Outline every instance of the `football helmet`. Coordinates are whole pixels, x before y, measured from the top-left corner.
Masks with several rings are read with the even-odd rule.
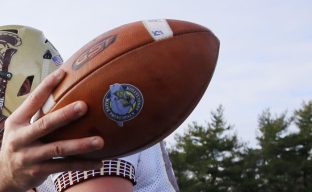
[[[0,109],[1,119],[3,119],[10,114],[24,101],[31,91],[33,91],[42,80],[46,76],[62,64],[63,60],[58,52],[55,48],[47,39],[41,31],[30,27],[18,25],[9,25],[7,26],[0,26]]]

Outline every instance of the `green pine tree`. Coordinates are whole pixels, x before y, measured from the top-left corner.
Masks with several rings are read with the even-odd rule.
[[[194,122],[183,135],[176,135],[176,147],[168,152],[172,161],[174,169],[181,191],[186,192],[222,192],[235,191],[236,183],[240,182],[241,168],[240,170],[241,152],[243,149],[243,144],[240,144],[235,134],[230,134],[232,127],[225,122],[223,115],[223,108],[221,105],[216,111],[211,113],[211,120],[207,125],[207,127],[201,126]]]
[[[296,162],[297,170],[297,176],[296,183],[297,181],[298,190],[306,192],[311,192],[312,190],[312,134],[312,101],[307,103],[303,103],[302,109],[295,111],[295,124],[299,130],[299,131],[295,140],[296,144],[294,147],[297,156],[300,157]]]
[[[292,117],[287,118],[285,113],[275,117],[272,116],[269,110],[264,112],[259,119],[259,129],[262,135],[257,138],[261,147],[261,154],[259,157],[261,164],[259,167],[260,170],[261,186],[262,191],[271,192],[279,191],[284,192],[305,192],[312,191],[311,177],[312,171],[312,102],[303,105],[301,109],[297,110]],[[293,125],[299,130],[296,132],[289,132],[289,128]]]

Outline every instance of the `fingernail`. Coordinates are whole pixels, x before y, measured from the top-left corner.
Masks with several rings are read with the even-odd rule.
[[[55,72],[55,76],[58,81],[61,81],[63,78],[65,74],[65,72],[63,70],[59,69]]]
[[[101,149],[103,145],[103,143],[100,139],[96,138],[92,138],[91,144],[93,145],[91,146],[97,147],[95,148]]]
[[[80,116],[82,116],[84,113],[83,109],[82,111],[83,108],[81,103],[79,102],[78,102],[74,105],[74,109],[76,113]]]

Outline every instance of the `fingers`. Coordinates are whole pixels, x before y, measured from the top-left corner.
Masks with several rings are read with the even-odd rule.
[[[65,72],[63,70],[59,69],[48,76],[42,81],[36,89],[32,92],[18,109],[11,115],[11,119],[13,119],[19,123],[29,122],[30,118],[40,109],[49,96],[53,90],[61,81],[64,77],[65,76]]]
[[[53,112],[46,115],[41,118],[33,123],[34,124],[28,125],[28,129],[20,129],[18,135],[16,135],[17,139],[16,147],[23,146],[33,142],[42,137],[52,132],[61,127],[66,126],[66,125],[82,116],[87,112],[87,106],[84,102],[80,101],[77,101]]]
[[[91,137],[79,139],[77,139],[62,141],[55,142],[43,145],[37,145],[39,146],[33,148],[32,151],[28,151],[29,154],[25,153],[24,158],[25,163],[29,164],[33,164],[33,163],[45,161],[53,158],[54,157],[63,157],[75,155],[79,154],[83,154],[97,150],[101,149],[104,145],[104,141],[101,137],[95,136],[96,137]]]

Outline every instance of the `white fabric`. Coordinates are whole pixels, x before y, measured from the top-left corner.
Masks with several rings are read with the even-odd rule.
[[[163,157],[163,152],[161,149],[160,143],[150,148],[139,153],[138,164],[136,168],[136,177],[137,183],[134,187],[134,192],[175,192],[174,186],[171,184],[166,170],[165,161]]]
[[[130,156],[119,158],[129,162],[135,167],[137,185],[134,186],[134,192],[175,192],[179,189],[175,190],[174,183],[170,182],[170,179],[168,175],[169,170],[173,173],[171,168],[168,170],[168,166],[167,167],[164,157],[164,152],[161,147],[161,144],[157,144],[143,151]],[[55,192],[54,186],[52,180],[54,181],[60,173],[54,174],[47,179],[50,181],[46,181],[42,185],[38,187],[38,192]]]

